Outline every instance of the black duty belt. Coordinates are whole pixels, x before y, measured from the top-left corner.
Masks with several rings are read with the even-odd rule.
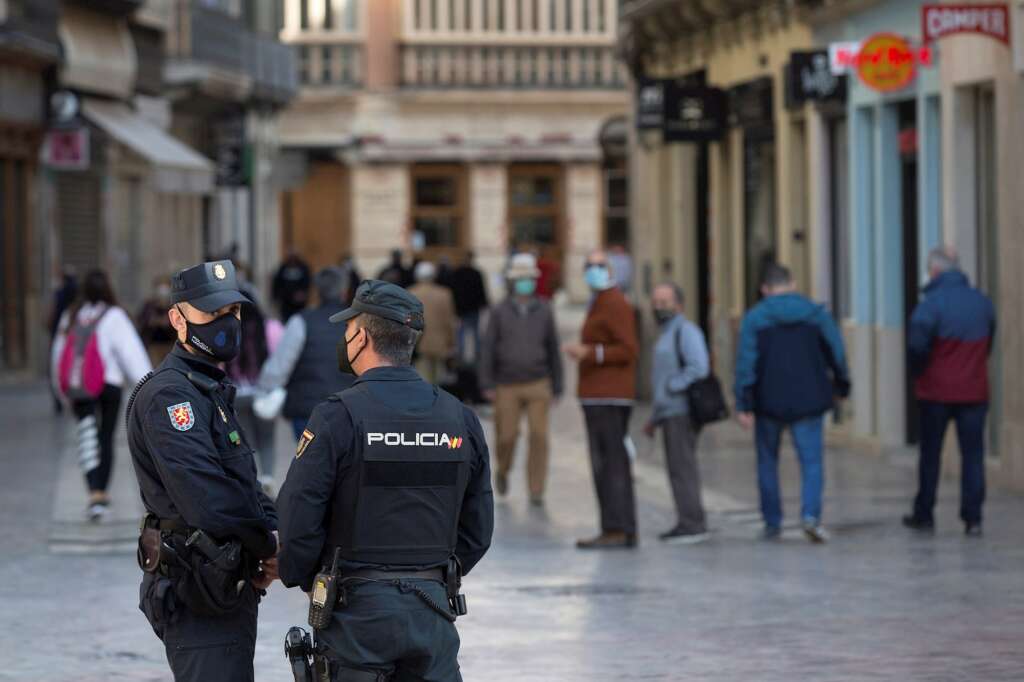
[[[141,528],[150,528],[162,531],[180,534],[186,536],[190,536],[194,529],[183,522],[177,520],[160,518],[151,513],[147,513],[143,518],[141,524]]]
[[[354,579],[360,579],[378,581],[386,581],[416,579],[429,579],[444,582],[444,574],[441,568],[433,568],[419,571],[401,570],[392,571],[375,569],[363,569],[344,571],[341,576],[341,580]]]

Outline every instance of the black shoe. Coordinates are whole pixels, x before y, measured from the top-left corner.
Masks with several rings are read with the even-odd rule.
[[[931,533],[935,531],[934,520],[926,520],[920,519],[912,515],[907,515],[902,518],[902,524],[908,528],[920,532],[924,532]]]
[[[978,523],[965,523],[965,535],[969,537],[983,537],[983,530],[982,525],[979,521]]]
[[[495,476],[495,489],[499,496],[503,497],[507,494],[508,484],[507,475],[498,472]]]
[[[659,539],[667,544],[696,544],[710,539],[710,533],[705,530],[696,532],[683,530],[679,526],[659,535]]]
[[[763,539],[765,540],[772,541],[781,539],[782,531],[780,527],[776,526],[765,526],[763,532]]]
[[[580,549],[605,549],[628,548],[636,547],[637,543],[635,535],[619,532],[603,533],[596,537],[577,541],[576,546]]]

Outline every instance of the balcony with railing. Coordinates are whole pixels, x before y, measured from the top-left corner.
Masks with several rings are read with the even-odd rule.
[[[240,20],[222,9],[197,0],[175,0],[167,41],[168,81],[175,86],[193,82],[201,85],[203,80],[217,78],[234,83],[234,92],[243,98],[281,105],[293,98],[298,86],[296,58],[291,46],[280,43],[276,38],[249,30]]]
[[[361,87],[365,81],[365,34],[364,29],[369,0],[284,0],[284,26],[280,37],[295,47],[298,66],[298,78],[302,87],[313,89],[352,89]]]
[[[400,84],[405,88],[580,89],[621,89],[625,84],[625,73],[618,61],[615,50],[615,34],[618,8],[616,0],[403,0],[400,47]]]
[[[25,58],[45,63],[54,63],[60,58],[60,49],[57,30],[59,6],[58,0],[0,0],[0,49],[6,52],[16,53]]]

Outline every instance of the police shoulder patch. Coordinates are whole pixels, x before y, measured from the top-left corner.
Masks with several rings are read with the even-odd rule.
[[[296,454],[296,458],[300,458],[316,435],[307,429],[303,431],[303,432],[298,443]]]
[[[193,410],[190,402],[184,402],[166,407],[172,426],[177,430],[182,431],[188,431],[194,426],[195,420]]]

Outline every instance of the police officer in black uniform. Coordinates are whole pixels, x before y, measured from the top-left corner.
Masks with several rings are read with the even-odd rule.
[[[177,273],[172,280],[170,321],[178,333],[178,343],[155,372],[137,386],[127,409],[129,446],[147,515],[143,520],[138,563],[144,572],[139,604],[164,646],[176,682],[251,681],[254,677],[253,664],[259,596],[276,576],[276,510],[259,486],[252,448],[240,428],[233,409],[234,389],[218,364],[236,356],[241,342],[241,304],[247,300],[238,288],[233,264],[227,260],[201,264]]]
[[[352,387],[333,396],[314,410],[278,498],[281,520],[280,576],[283,583],[310,591],[319,572],[339,558],[337,577],[340,586],[329,625],[317,632],[318,644],[331,669],[329,680],[404,680],[461,681],[457,657],[460,641],[454,623],[457,607],[453,592],[461,575],[469,572],[489,549],[493,528],[493,505],[487,445],[477,416],[454,397],[422,380],[410,365],[413,349],[423,328],[422,303],[402,287],[371,279],[359,285],[352,306],[331,318],[347,325],[338,349],[339,366],[358,375]]]

